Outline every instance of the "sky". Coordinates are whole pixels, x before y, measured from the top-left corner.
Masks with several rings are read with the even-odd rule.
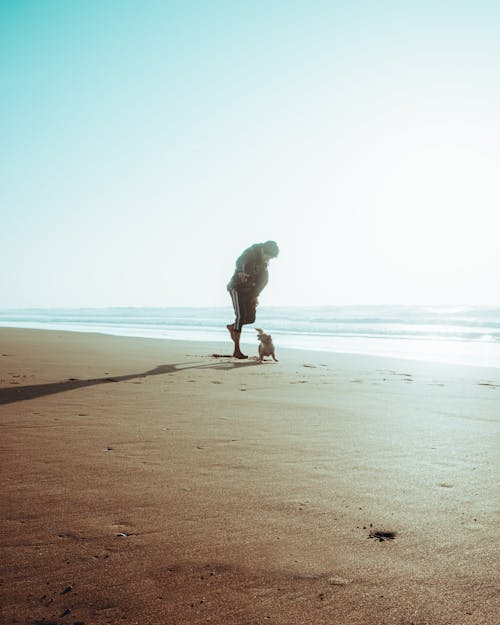
[[[252,243],[276,239],[282,252],[270,265],[270,281],[259,301],[267,306],[373,304],[500,305],[500,4],[492,0],[305,1],[79,0],[0,0],[0,307],[230,306],[226,287],[238,255]]]

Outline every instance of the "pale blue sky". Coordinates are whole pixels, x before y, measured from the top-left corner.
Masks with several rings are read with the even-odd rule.
[[[388,1],[218,2],[103,0],[46,1],[4,0],[0,4],[0,259],[0,307],[49,306],[120,306],[229,305],[225,287],[239,253],[251,243],[275,238],[283,251],[271,267],[271,280],[260,301],[267,305],[382,303],[460,304],[500,304],[500,188],[500,4],[492,1]]]

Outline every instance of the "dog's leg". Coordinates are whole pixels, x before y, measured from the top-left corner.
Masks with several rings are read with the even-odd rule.
[[[275,362],[279,362],[279,360],[275,357],[275,353],[273,351],[271,355],[272,357]]]

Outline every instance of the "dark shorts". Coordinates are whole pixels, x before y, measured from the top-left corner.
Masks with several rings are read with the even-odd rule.
[[[239,332],[243,325],[254,323],[256,318],[256,308],[257,298],[253,295],[234,289],[228,289],[231,297],[235,314],[235,318],[234,329]]]

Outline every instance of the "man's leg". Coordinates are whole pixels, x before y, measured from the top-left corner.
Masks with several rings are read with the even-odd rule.
[[[232,300],[235,313],[235,323],[227,325],[229,331],[234,344],[234,348],[233,357],[240,359],[244,359],[248,357],[241,352],[240,345],[241,332],[244,320],[244,308],[245,304],[243,299],[235,289],[231,289],[230,293]]]
[[[240,359],[244,359],[248,358],[248,356],[242,353],[240,347],[240,343],[241,331],[237,332],[239,331],[234,330],[233,333],[234,348],[233,357]]]

